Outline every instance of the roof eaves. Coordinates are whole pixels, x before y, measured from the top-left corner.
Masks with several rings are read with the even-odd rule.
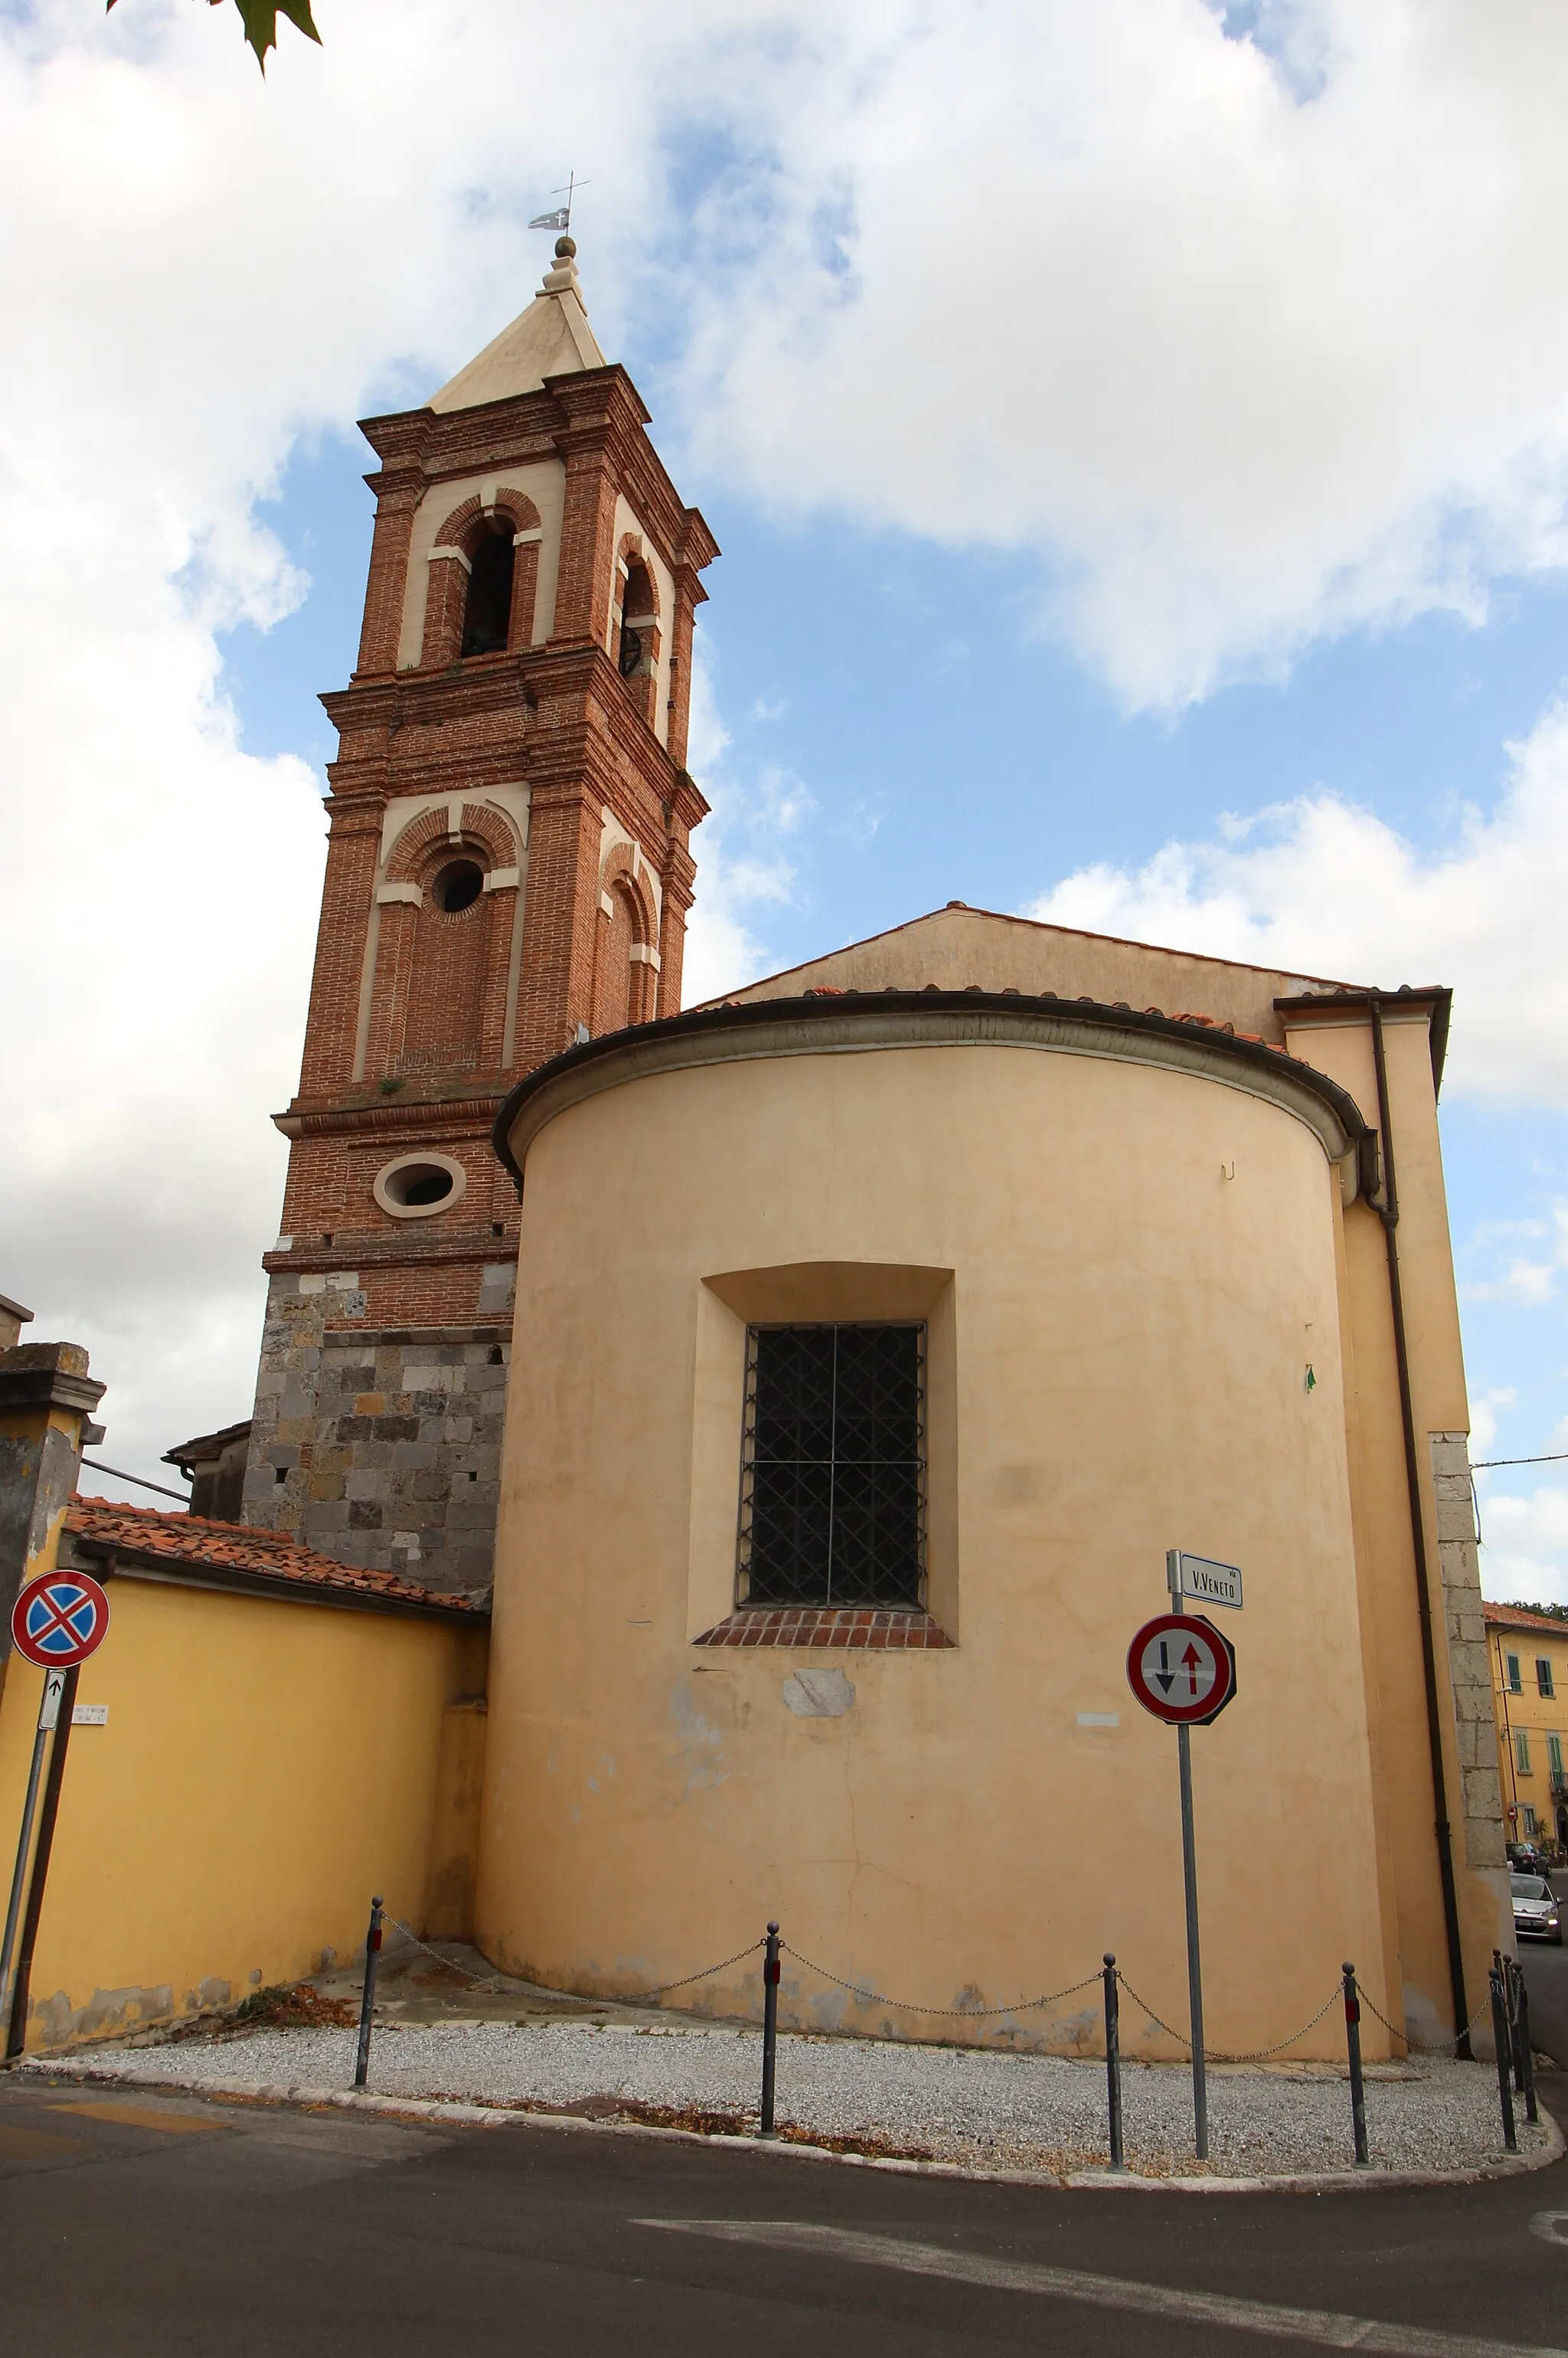
[[[1426,1006],[1429,1010],[1429,1043],[1435,1096],[1440,1093],[1450,1030],[1453,993],[1451,986],[1413,987],[1407,984],[1389,992],[1342,986],[1326,987],[1322,991],[1276,998],[1272,1004],[1280,1014],[1308,1013],[1338,1007],[1347,1011],[1364,1008],[1369,1012],[1374,1001],[1381,1006]]]
[[[976,984],[958,990],[928,984],[917,991],[822,986],[808,990],[797,998],[713,1002],[645,1025],[629,1026],[575,1045],[530,1072],[512,1088],[497,1111],[491,1134],[493,1150],[521,1192],[524,1176],[512,1152],[510,1134],[520,1109],[558,1076],[613,1055],[637,1041],[687,1036],[728,1028],[758,1030],[801,1019],[895,1007],[952,1010],[1037,1008],[1058,1019],[1183,1037],[1196,1032],[1223,1050],[1252,1063],[1292,1068],[1331,1107],[1360,1156],[1362,1184],[1369,1184],[1365,1161],[1372,1134],[1348,1090],[1285,1048],[1205,1015],[1170,1014],[1155,1007],[1136,1011],[1127,1002],[1100,1003],[1085,996],[1065,1000],[1054,992],[989,991]]]

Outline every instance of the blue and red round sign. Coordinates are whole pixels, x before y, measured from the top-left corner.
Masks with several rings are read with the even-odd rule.
[[[77,1572],[55,1572],[35,1578],[18,1593],[11,1616],[11,1635],[17,1650],[30,1662],[48,1669],[68,1668],[82,1661],[94,1652],[107,1631],[110,1615],[109,1601],[103,1587],[90,1576]]]

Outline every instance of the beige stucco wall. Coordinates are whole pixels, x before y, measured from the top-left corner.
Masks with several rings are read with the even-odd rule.
[[[1241,1658],[1238,1702],[1194,1741],[1210,2039],[1220,2050],[1267,2045],[1318,2009],[1346,1956],[1396,2022],[1400,1976],[1374,1776],[1340,1332],[1346,1273],[1339,1176],[1314,1132],[1280,1106],[1193,1074],[1019,1047],[948,1046],[795,1055],[644,1076],[577,1104],[546,1125],[528,1150],[497,1583],[476,1932],[489,1954],[555,1985],[613,1991],[661,1983],[730,1954],[776,1915],[795,1949],[873,1988],[936,2006],[996,2004],[1080,1980],[1114,1948],[1133,1986],[1178,2024],[1185,2006],[1174,1738],[1131,1703],[1122,1664],[1133,1628],[1164,1606],[1163,1550],[1177,1543],[1245,1566],[1247,1609],[1225,1619]],[[802,1654],[694,1650],[689,1638],[731,1601],[744,1317],[780,1283],[814,1316],[882,1315],[925,1287],[932,1324],[933,1598],[960,1642],[946,1654],[836,1657],[856,1691],[842,1716],[796,1717],[781,1693]],[[784,1988],[785,2019],[951,2037],[952,2022],[860,2006],[791,1966]],[[1098,2025],[1093,1988],[1053,2010],[974,2027],[974,2035],[1070,2045]],[[699,1987],[697,2002],[752,2012],[757,1985],[735,1973]],[[1125,2043],[1172,2052],[1129,2006]],[[1343,2030],[1331,2015],[1302,2052],[1338,2053]]]
[[[1400,1212],[1397,1228],[1442,1726],[1444,1765],[1470,2016],[1486,2011],[1487,1966],[1494,1948],[1512,1949],[1512,1915],[1502,1862],[1502,1829],[1473,1535],[1459,1536],[1453,1498],[1439,1498],[1438,1476],[1451,1488],[1469,1420],[1426,1009],[1394,1005],[1384,1017],[1385,1057]],[[1376,1700],[1377,1789],[1404,2006],[1414,2035],[1433,2039],[1451,2025],[1452,2012],[1417,1606],[1416,1574],[1383,1223],[1365,1201],[1345,1215],[1346,1271],[1342,1325],[1354,1378],[1346,1398],[1369,1679]],[[1286,1044],[1345,1087],[1375,1121],[1379,1104],[1368,1014],[1331,1009],[1292,1015]]]

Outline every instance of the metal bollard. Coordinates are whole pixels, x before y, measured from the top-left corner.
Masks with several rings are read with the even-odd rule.
[[[357,2050],[353,2084],[357,2090],[366,2086],[379,1954],[382,1944],[383,1901],[380,1896],[373,1897],[366,1942],[366,1952]]]
[[[1124,2168],[1122,2099],[1120,2076],[1118,1975],[1114,1952],[1104,1952],[1104,2009],[1109,2134],[1109,2168],[1119,2170]]]
[[[1509,2040],[1507,2001],[1499,1952],[1494,1952],[1494,1963],[1489,1974],[1491,2010],[1505,2147],[1510,2154],[1519,2151],[1512,2099]]]
[[[779,1925],[775,1920],[768,1922],[763,1973],[764,2012],[762,2095],[760,2137],[770,2140],[775,2136],[774,2114],[777,2030],[777,1994],[781,1974]]]
[[[1343,1966],[1343,1986],[1351,2095],[1356,2166],[1369,2166],[1369,2157],[1360,2034],[1360,2006],[1353,1962],[1346,1961]]]
[[[1517,1959],[1498,1957],[1504,1979],[1504,1989],[1509,2032],[1509,2049],[1515,2094],[1522,2093],[1525,2081],[1524,2063],[1520,2042],[1519,2019],[1519,1990],[1523,1976]]]
[[[1535,2124],[1539,2118],[1529,2012],[1528,1988],[1522,1966],[1516,1959],[1513,1966],[1516,1996],[1515,2017],[1516,2034],[1515,2042],[1516,2065],[1521,2076],[1520,2082],[1525,2096],[1527,2123]]]

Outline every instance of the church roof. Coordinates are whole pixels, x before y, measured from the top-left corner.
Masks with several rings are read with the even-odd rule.
[[[488,1617],[488,1596],[434,1590],[390,1572],[351,1566],[318,1553],[276,1531],[77,1496],[66,1509],[65,1529],[81,1562],[109,1558],[120,1568],[196,1585],[281,1598],[293,1597],[475,1622]]]
[[[575,264],[575,242],[566,235],[557,240],[555,261],[532,303],[428,401],[427,406],[439,414],[464,409],[539,390],[548,377],[604,367],[607,363],[588,320]]]

